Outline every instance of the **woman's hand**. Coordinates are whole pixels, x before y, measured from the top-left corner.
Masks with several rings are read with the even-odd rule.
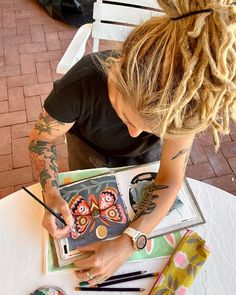
[[[45,200],[47,205],[53,210],[57,213],[62,216],[62,217],[65,221],[67,225],[60,228],[57,227],[56,220],[58,224],[58,219],[47,210],[45,210],[45,212],[42,224],[48,231],[52,236],[53,238],[58,239],[64,237],[69,234],[70,230],[70,227],[73,226],[74,222],[73,217],[70,212],[67,202],[63,200],[59,193],[53,193],[55,194],[45,196]]]
[[[79,269],[75,271],[75,273],[79,281],[79,282],[86,281],[91,285],[95,285],[104,281],[120,268],[130,255],[135,251],[132,245],[131,239],[128,235],[124,234],[119,237],[113,240],[104,241],[100,241],[87,246],[77,248],[82,252],[87,253],[92,253],[89,257],[75,261],[74,264]]]

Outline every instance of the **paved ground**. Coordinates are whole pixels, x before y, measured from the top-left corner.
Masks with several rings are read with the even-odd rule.
[[[61,77],[55,73],[56,66],[75,33],[76,29],[60,22],[51,19],[35,0],[0,0],[0,83],[0,197],[3,197],[17,190],[23,185],[29,185],[37,181],[29,161],[27,149],[28,139],[28,133],[33,124],[37,119],[44,100],[51,89],[53,80]],[[231,134],[223,137],[220,151],[216,155],[208,133],[206,133],[195,140],[187,168],[187,176],[209,183],[236,195],[236,126],[232,125]],[[59,158],[59,171],[68,171],[67,154],[66,145],[61,137],[57,142]]]

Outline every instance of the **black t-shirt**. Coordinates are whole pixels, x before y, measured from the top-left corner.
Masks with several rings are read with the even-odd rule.
[[[118,116],[112,106],[108,96],[107,77],[102,69],[97,56],[101,59],[105,59],[112,54],[112,51],[105,51],[103,52],[85,56],[72,67],[61,79],[54,82],[53,89],[45,101],[44,107],[50,116],[59,121],[69,123],[76,121],[70,131],[78,136],[78,137],[104,155],[116,157],[134,157],[146,152],[155,146],[160,144],[160,139],[154,135],[144,132],[134,139],[129,135],[127,127]]]

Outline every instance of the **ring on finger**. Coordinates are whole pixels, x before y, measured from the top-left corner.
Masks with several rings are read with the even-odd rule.
[[[86,274],[89,279],[93,279],[94,277],[91,275],[89,269],[86,273]]]

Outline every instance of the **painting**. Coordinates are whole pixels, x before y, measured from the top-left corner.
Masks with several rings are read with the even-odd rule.
[[[67,251],[71,251],[77,248],[77,246],[87,245],[100,240],[109,239],[120,235],[128,225],[129,222],[127,212],[117,184],[115,175],[107,175],[105,176],[97,177],[85,180],[63,187],[60,191],[63,198],[68,202],[70,210],[74,218],[74,226],[76,230],[80,235],[79,237],[72,232],[67,239],[69,248]]]

